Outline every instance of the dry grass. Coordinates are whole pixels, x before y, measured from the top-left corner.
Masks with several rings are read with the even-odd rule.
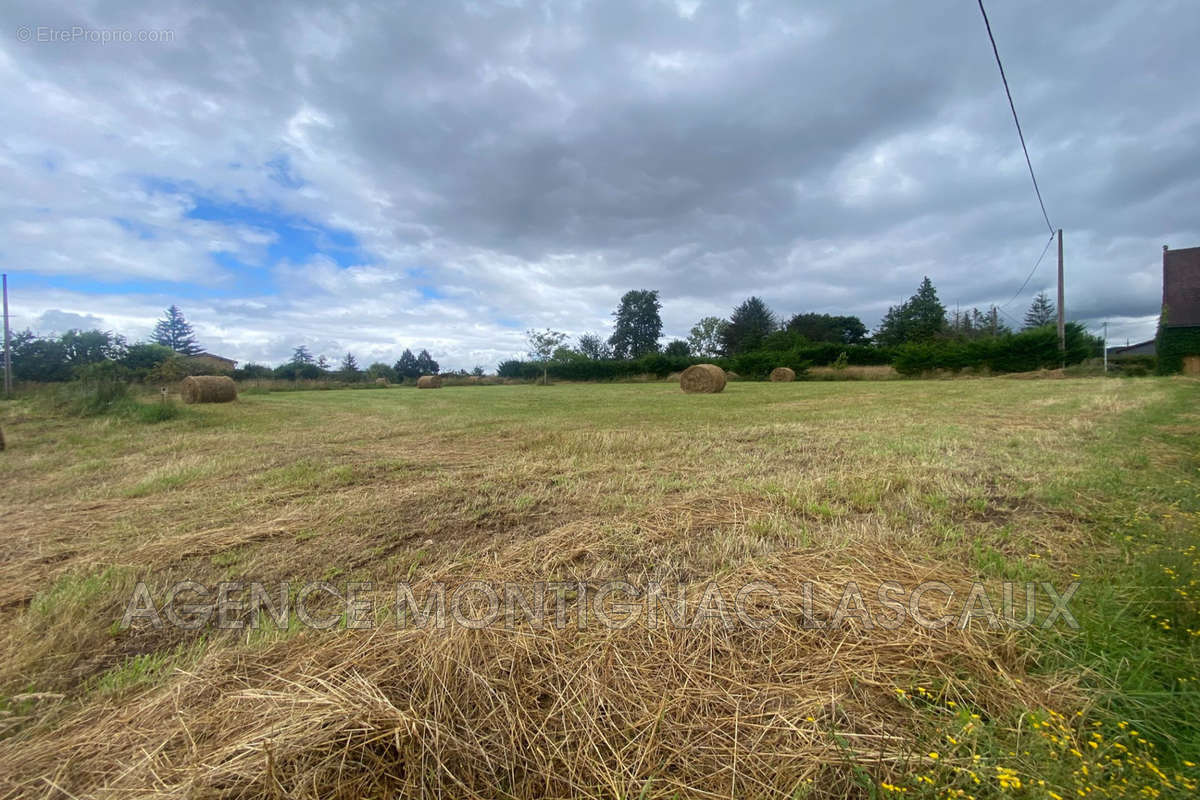
[[[903,378],[891,365],[881,365],[879,366],[848,366],[840,369],[832,366],[824,366],[812,367],[807,371],[806,376],[809,380],[897,380]]]
[[[0,466],[0,487],[11,500],[0,542],[0,697],[0,797],[715,797],[868,796],[871,782],[897,780],[923,766],[927,720],[897,699],[896,688],[928,686],[991,719],[1021,708],[1072,708],[1085,701],[1073,675],[1032,673],[1029,639],[982,629],[812,629],[793,616],[772,627],[515,627],[264,633],[113,628],[137,579],[160,588],[185,577],[208,583],[223,579],[447,582],[663,580],[695,601],[710,579],[731,594],[748,580],[765,580],[778,587],[788,608],[799,608],[803,583],[815,581],[814,616],[832,617],[843,583],[855,581],[870,601],[880,581],[942,580],[958,588],[1010,574],[1052,580],[1105,547],[1075,515],[1037,500],[1038,488],[1071,475],[1053,454],[1082,446],[1115,417],[1155,402],[1178,388],[1163,382],[1068,382],[805,384],[781,397],[764,384],[739,384],[699,406],[670,384],[455,388],[440,392],[323,392],[246,396],[238,407],[202,406],[199,418],[147,429],[98,421],[64,421],[22,405],[3,412],[14,443]]]

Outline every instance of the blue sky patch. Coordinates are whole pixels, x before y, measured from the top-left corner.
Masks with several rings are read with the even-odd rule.
[[[112,218],[115,223],[125,230],[135,234],[140,240],[151,240],[155,238],[153,227],[125,218],[119,217]]]
[[[287,155],[281,155],[266,162],[268,177],[273,181],[286,188],[295,189],[303,187],[306,183],[294,170]]]
[[[233,226],[245,226],[261,229],[274,234],[275,240],[265,249],[269,267],[283,260],[298,264],[304,263],[318,255],[327,257],[340,267],[366,263],[367,259],[356,236],[348,231],[320,224],[301,216],[241,203],[226,202],[205,196],[193,185],[155,177],[144,177],[142,183],[149,191],[187,196],[193,205],[184,217]],[[282,156],[269,162],[273,169],[273,179],[292,186],[297,180],[286,157]],[[246,265],[226,254],[214,255],[218,263],[240,273],[257,268]]]
[[[341,267],[364,263],[365,259],[356,237],[350,232],[320,225],[304,218],[233,203],[223,203],[194,197],[195,204],[185,217],[230,225],[243,225],[261,229],[274,233],[277,239],[267,247],[268,261],[272,264],[285,259],[293,263],[303,263],[318,255],[324,255]]]

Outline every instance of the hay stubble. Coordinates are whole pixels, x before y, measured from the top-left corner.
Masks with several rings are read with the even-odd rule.
[[[57,420],[20,423],[23,446],[0,474],[15,500],[3,546],[23,587],[5,609],[0,688],[11,693],[44,686],[63,698],[39,703],[0,746],[0,796],[86,796],[358,797],[363,796],[785,796],[811,779],[815,796],[842,797],[857,791],[849,757],[883,778],[905,772],[921,723],[897,702],[893,688],[921,678],[988,712],[1072,698],[1071,682],[1038,680],[1024,672],[1029,654],[1012,635],[977,630],[813,631],[789,621],[768,630],[735,629],[397,630],[286,634],[264,645],[244,635],[211,635],[195,661],[116,695],[97,695],[79,654],[98,653],[116,670],[143,647],[173,652],[181,641],[108,633],[133,579],[316,579],[328,572],[375,580],[584,580],[667,578],[692,593],[712,577],[724,586],[761,578],[793,593],[809,579],[821,586],[936,577],[957,585],[973,576],[976,542],[1019,554],[1051,542],[1059,559],[1091,544],[1077,522],[1022,502],[1023,487],[1060,469],[1050,454],[1141,397],[1129,382],[1102,386],[1106,400],[1080,408],[1074,385],[995,382],[971,384],[813,385],[802,403],[751,383],[724,399],[719,417],[669,385],[453,388],[420,401],[402,392],[319,392],[245,397],[237,410],[216,406],[198,409],[223,425],[141,431],[84,423],[88,455],[111,466],[73,475],[52,442],[64,432]],[[224,459],[192,482],[127,497],[183,445]],[[78,604],[48,590],[115,565],[121,569]],[[1015,451],[1005,446],[1015,430],[1038,447]],[[1048,391],[1064,403],[1028,411]],[[835,598],[819,590],[815,605],[826,612]],[[405,413],[407,403],[425,403],[420,416]]]

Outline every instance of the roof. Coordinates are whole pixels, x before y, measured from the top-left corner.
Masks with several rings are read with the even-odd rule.
[[[1200,326],[1200,247],[1170,250],[1164,247],[1163,256],[1163,304],[1167,310],[1166,327]]]
[[[235,365],[238,363],[236,360],[214,354],[207,352],[200,352],[191,357],[196,358],[208,358],[230,363]]]
[[[1108,347],[1108,358],[1115,358],[1131,356],[1150,355],[1156,355],[1156,339],[1152,339],[1135,344],[1124,346]]]

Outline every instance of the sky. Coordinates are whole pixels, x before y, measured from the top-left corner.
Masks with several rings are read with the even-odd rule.
[[[1054,291],[1054,249],[1015,299],[1050,234],[1038,206],[979,10],[974,0],[801,2],[683,0],[532,2],[41,2],[0,3],[0,267],[8,275],[13,328],[48,333],[95,326],[144,339],[169,304],[180,305],[205,349],[243,362],[282,363],[299,344],[336,362],[348,350],[363,364],[394,361],[404,348],[427,348],[445,369],[486,367],[524,352],[527,328],[608,335],[619,296],[631,288],[660,290],[665,341],[757,294],[783,319],[799,311],[859,315],[870,328],[929,275],[947,308],[995,305],[1018,321],[1038,290]],[[994,0],[988,9],[1051,223],[1065,230],[1067,314],[1095,329],[1107,319],[1113,343],[1152,337],[1161,297],[1161,247],[1200,246],[1200,90],[1195,55],[1200,9],[1194,1]]]

